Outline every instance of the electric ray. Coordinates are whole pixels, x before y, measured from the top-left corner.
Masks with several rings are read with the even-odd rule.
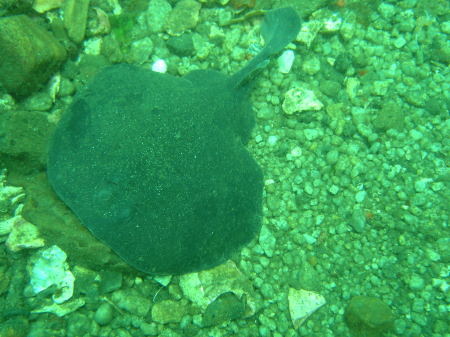
[[[133,267],[150,274],[180,274],[210,268],[227,260],[258,233],[261,228],[263,179],[262,170],[244,147],[254,124],[249,97],[249,87],[256,70],[262,67],[272,55],[282,50],[299,33],[300,19],[292,8],[283,8],[267,12],[260,30],[267,44],[243,69],[230,77],[215,71],[205,70],[194,71],[181,78],[124,64],[111,66],[103,70],[78,94],[59,122],[50,144],[48,162],[48,175],[50,183],[58,195],[72,210],[89,230]]]

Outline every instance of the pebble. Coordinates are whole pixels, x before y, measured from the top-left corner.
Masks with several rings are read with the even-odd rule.
[[[110,270],[105,270],[107,271],[100,272],[100,275],[101,279],[99,283],[99,289],[102,294],[112,292],[121,288],[122,286],[122,274],[118,272]]]
[[[128,289],[124,290],[119,290],[113,293],[112,300],[119,308],[124,310],[130,313],[141,317],[146,315],[150,309],[151,301],[149,298],[143,296],[134,289]]]
[[[288,300],[289,304],[289,310],[291,318],[293,324],[295,329],[304,323],[307,318],[326,303],[326,301],[324,297],[318,293],[312,291],[308,291],[303,289],[298,290],[294,288],[289,288]]]
[[[433,181],[433,179],[429,178],[422,178],[418,180],[417,180],[414,185],[416,191],[419,192],[424,192],[428,189],[427,188],[428,183]]]
[[[280,56],[277,60],[278,66],[278,70],[282,73],[289,73],[292,67],[295,57],[294,51],[292,50],[285,50]]]
[[[331,185],[329,189],[329,192],[334,195],[336,195],[339,191],[339,187],[335,185]]]
[[[426,254],[429,259],[434,262],[437,262],[441,260],[441,257],[439,253],[431,249],[426,249]]]
[[[312,195],[314,191],[313,184],[312,186],[311,182],[307,181],[304,185],[304,190],[308,195]]]
[[[153,48],[153,44],[152,40],[148,37],[145,37],[145,38],[135,41],[131,44],[129,55],[129,61],[133,63],[141,64],[147,61],[152,52]]]
[[[355,201],[359,203],[363,202],[365,200],[367,193],[366,191],[362,190],[363,191],[358,191],[355,196]]]
[[[182,0],[177,2],[175,6],[169,14],[166,21],[166,29],[168,34],[174,36],[179,36],[187,30],[195,27],[199,19],[199,13],[201,6],[199,3],[193,0]]]
[[[61,63],[65,60],[67,54],[65,49],[53,35],[31,18],[25,15],[13,15],[0,18],[0,49],[2,52],[0,66],[0,81],[2,85],[11,95],[22,98],[27,96],[45,84],[59,67]]]
[[[311,141],[316,139],[320,137],[322,134],[321,130],[308,128],[306,129],[304,129],[304,134],[307,140]]]
[[[38,93],[33,95],[29,97],[24,101],[23,106],[25,110],[36,111],[49,111],[51,108],[53,104],[52,98],[45,92],[40,92]]]
[[[317,34],[323,26],[322,22],[318,20],[309,20],[311,21],[304,22],[301,27],[300,31],[296,38],[296,40],[303,43],[309,48],[312,43],[314,40]]]
[[[267,142],[268,144],[273,146],[274,145],[278,142],[278,136],[272,135],[268,137]]]
[[[310,235],[306,233],[302,235],[304,236],[303,237],[305,241],[305,242],[311,245],[315,244],[317,240],[317,239]]]
[[[179,323],[183,317],[187,312],[187,308],[179,302],[171,300],[163,300],[165,301],[158,302],[153,305],[151,313],[152,315],[152,319],[156,322],[163,324],[172,323]]]
[[[44,13],[48,11],[56,8],[60,8],[63,4],[65,0],[34,0],[33,5],[33,9],[39,13]]]
[[[268,283],[264,283],[261,287],[261,293],[266,299],[270,299],[274,297],[274,290],[272,285]]]
[[[339,152],[336,150],[332,150],[327,153],[326,158],[328,164],[333,165],[338,162],[339,156]]]
[[[446,34],[450,34],[450,21],[446,21],[441,24],[441,28],[442,32],[444,32]]]
[[[395,13],[396,11],[395,5],[394,7],[393,5],[386,3],[381,3],[378,7],[378,11],[383,18],[386,19],[391,19]]]
[[[68,79],[63,77],[61,80],[60,89],[58,94],[60,97],[64,97],[71,96],[73,95],[75,91],[75,87],[72,81]]]
[[[302,66],[302,70],[309,75],[313,75],[319,72],[321,68],[320,61],[317,57],[309,57],[303,62]]]
[[[323,19],[323,26],[321,30],[321,32],[326,33],[333,33],[339,31],[340,28],[342,24],[343,20],[337,13],[334,13],[329,16],[328,17]]]
[[[158,328],[156,324],[154,323],[148,323],[144,322],[140,325],[140,329],[144,335],[145,336],[154,336],[158,335]]]
[[[394,40],[394,46],[399,49],[403,47],[407,42],[403,36],[400,36]]]
[[[271,231],[266,227],[268,226],[263,225],[261,229],[259,239],[259,243],[261,246],[264,252],[268,257],[272,257],[276,246],[276,239],[273,235]]]
[[[354,296],[345,311],[345,319],[347,324],[352,332],[359,336],[382,336],[383,333],[389,331],[393,328],[394,316],[389,306],[379,299],[374,297],[362,296]]]
[[[353,211],[351,218],[350,224],[355,231],[359,233],[365,232],[364,231],[366,227],[366,221],[365,216],[363,210],[359,208],[355,208]]]
[[[291,89],[286,92],[282,106],[283,110],[286,114],[291,115],[297,112],[312,110],[321,110],[324,106],[322,102],[318,100],[318,99],[313,91],[308,89],[305,87],[296,87]]]
[[[188,56],[192,56],[196,51],[194,46],[193,33],[186,33],[179,36],[175,36],[171,37],[167,40],[166,45],[170,51],[177,55],[181,57]]]
[[[421,290],[424,288],[425,284],[425,282],[423,278],[416,274],[413,274],[409,282],[409,287],[413,290]]]
[[[104,303],[99,306],[94,315],[94,320],[100,325],[106,325],[112,321],[113,317],[113,307],[108,303]]]
[[[70,39],[77,43],[81,43],[85,37],[89,5],[90,0],[66,0],[64,4],[63,11],[63,18],[64,26]]]
[[[166,73],[167,71],[167,66],[166,62],[162,59],[157,59],[152,65],[152,71],[158,72],[161,73]]]
[[[172,9],[171,5],[165,0],[152,0],[149,4],[148,8],[145,14],[146,22],[147,22],[147,26],[150,32],[154,33],[158,33],[163,31],[165,21],[168,15]]]
[[[220,325],[221,323],[241,318],[245,315],[246,300],[240,298],[235,294],[231,292],[227,292],[222,294],[209,304],[204,313],[203,318],[203,326],[207,326]]]
[[[323,80],[319,85],[320,90],[325,94],[331,97],[336,98],[338,95],[341,89],[341,85],[338,82],[330,80]]]
[[[56,245],[54,245],[45,249],[37,251],[29,260],[30,284],[35,295],[52,286],[56,289],[52,297],[53,301],[58,304],[62,304],[72,297],[74,288],[75,277],[69,269],[69,265],[66,261],[67,257],[66,253]]]

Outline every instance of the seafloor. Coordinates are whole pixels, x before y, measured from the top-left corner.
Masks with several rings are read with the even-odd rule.
[[[294,337],[369,336],[448,337],[450,237],[448,229],[449,204],[450,4],[442,0],[350,0],[326,1],[164,0],[0,1],[0,200],[0,337],[161,336],[255,336]],[[262,47],[259,28],[263,10],[292,4],[304,21],[302,31],[289,48],[296,55],[291,69],[286,55],[274,59],[259,75],[251,95],[257,123],[247,148],[263,169],[265,184],[262,231],[256,239],[219,270],[161,279],[141,274],[123,264],[107,247],[95,240],[53,193],[46,180],[46,145],[55,125],[77,91],[104,65],[125,62],[161,71],[161,60],[170,74],[181,76],[194,69],[214,69],[231,75]],[[7,36],[25,33],[7,30],[7,20],[20,14],[32,31],[35,24],[52,36],[50,42],[34,46],[11,62]],[[295,317],[293,292],[302,290],[324,297],[326,304]],[[13,74],[15,61],[25,63]],[[47,63],[38,58],[48,52]],[[359,303],[359,313],[351,307]]]

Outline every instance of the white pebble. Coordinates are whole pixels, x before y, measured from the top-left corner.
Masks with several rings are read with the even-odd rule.
[[[167,65],[165,61],[162,59],[158,59],[152,64],[152,68],[151,69],[156,72],[162,73],[166,73],[167,69]]]
[[[285,50],[280,56],[277,60],[278,64],[278,68],[281,73],[289,73],[292,67],[295,57],[295,53],[291,50]]]

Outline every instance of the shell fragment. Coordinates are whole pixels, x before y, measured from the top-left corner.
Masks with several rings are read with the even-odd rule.
[[[325,298],[321,295],[315,292],[304,290],[302,289],[298,290],[294,288],[290,288],[288,296],[289,308],[291,318],[294,328],[296,329],[305,322],[308,317],[318,309],[323,306],[326,302]]]
[[[283,110],[286,114],[291,115],[297,112],[307,111],[312,110],[321,110],[323,107],[323,103],[318,99],[313,91],[308,89],[304,86],[299,86],[293,88],[286,92],[284,101],[282,105]]]
[[[288,49],[281,54],[277,60],[278,66],[278,68],[280,72],[285,74],[289,73],[292,67],[295,57],[294,51],[289,49]]]

